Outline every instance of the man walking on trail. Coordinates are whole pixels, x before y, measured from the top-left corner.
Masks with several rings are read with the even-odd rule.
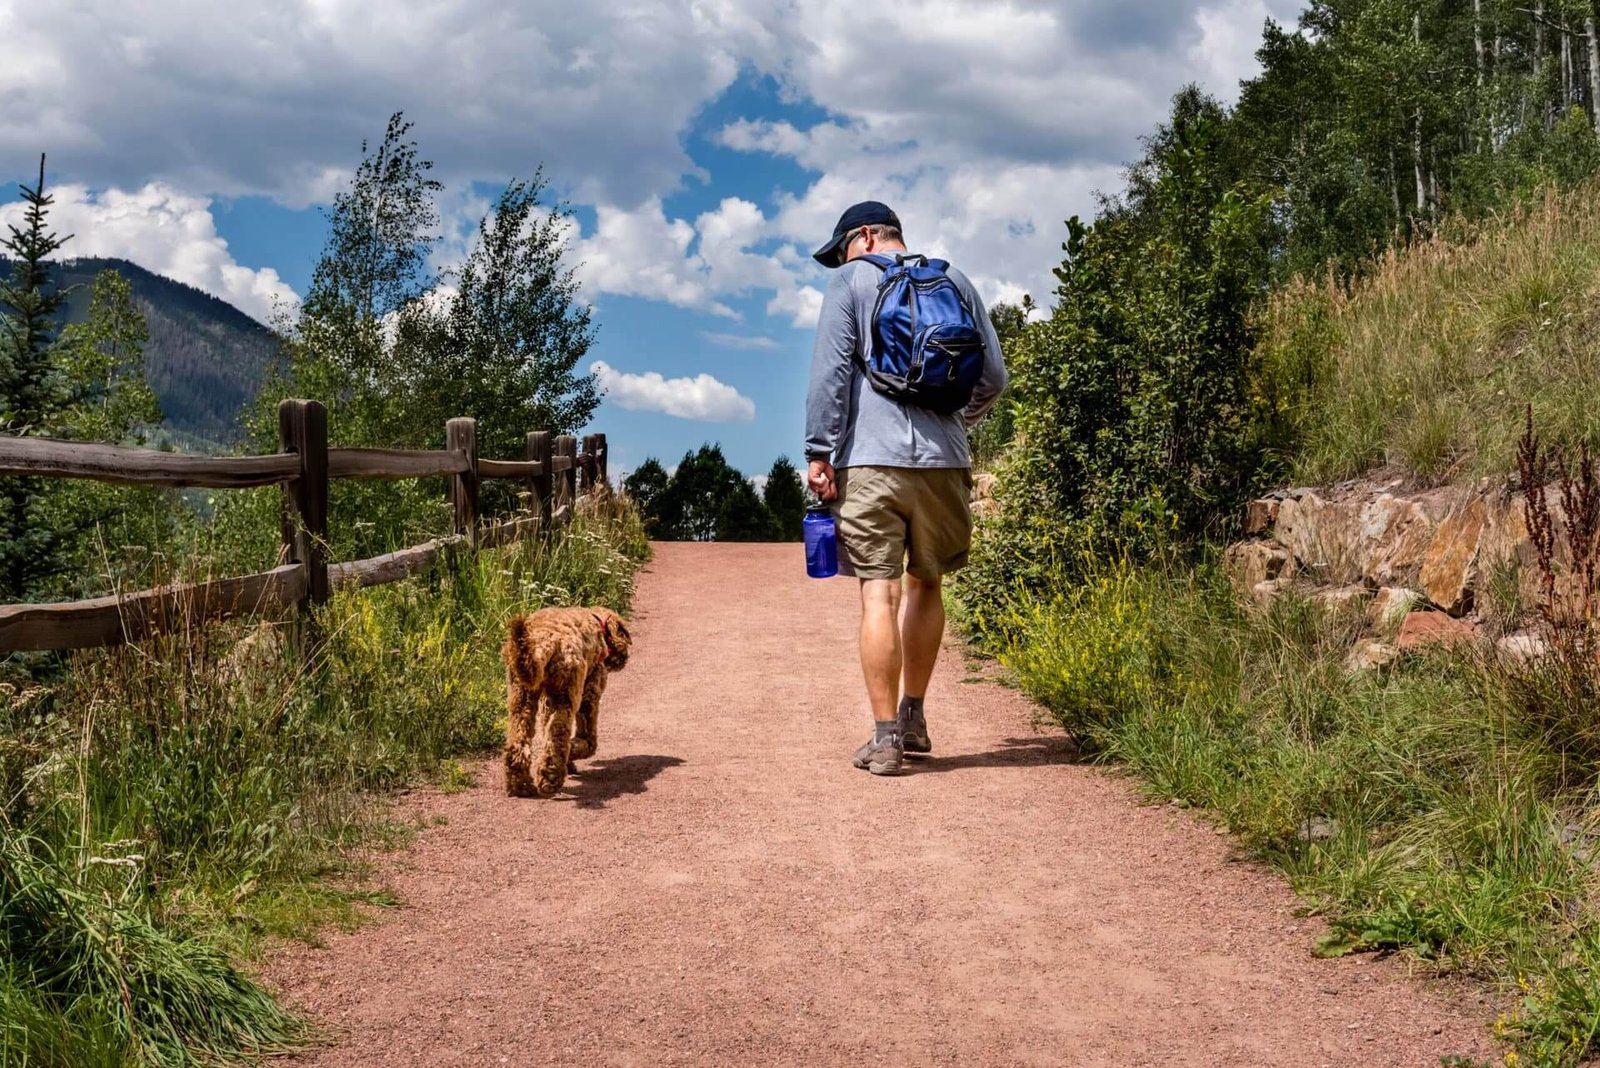
[[[969,428],[995,403],[1007,383],[999,341],[984,306],[966,276],[940,262],[908,254],[897,215],[882,203],[868,200],[844,211],[828,243],[813,255],[825,267],[838,269],[823,302],[815,345],[807,401],[805,454],[810,488],[836,512],[841,573],[861,580],[860,657],[875,723],[873,737],[854,754],[853,764],[878,776],[900,773],[905,755],[932,752],[923,702],[941,644],[945,621],[941,576],[965,565],[971,539]],[[952,387],[936,397],[916,393],[916,380],[923,376],[924,357]],[[897,376],[883,363],[888,349],[915,353]],[[886,304],[899,300],[909,309],[909,328],[896,329]],[[935,320],[940,311],[953,322],[948,329]]]

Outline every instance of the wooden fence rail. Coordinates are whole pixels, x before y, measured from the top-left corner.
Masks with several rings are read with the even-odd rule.
[[[375,586],[426,571],[448,547],[494,548],[570,522],[578,494],[608,484],[606,435],[586,435],[580,455],[575,437],[538,431],[527,434],[525,459],[494,460],[478,458],[474,419],[449,419],[443,451],[328,447],[326,408],[318,401],[285,400],[279,406],[280,453],[264,456],[228,457],[189,456],[144,449],[32,438],[0,437],[0,475],[92,479],[120,484],[236,489],[281,484],[285,491],[282,564],[263,573],[64,603],[0,605],[0,652],[78,649],[134,642],[191,625],[245,615],[306,614],[342,583]],[[339,479],[400,479],[445,476],[453,515],[454,534],[367,560],[331,563],[326,560],[329,483]],[[478,512],[478,490],[483,478],[519,481],[529,496],[529,515],[485,525]]]

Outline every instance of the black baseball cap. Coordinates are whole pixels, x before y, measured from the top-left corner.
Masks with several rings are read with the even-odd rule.
[[[853,205],[842,214],[835,227],[831,240],[813,254],[813,258],[825,267],[832,268],[840,266],[838,260],[840,248],[849,234],[863,226],[888,225],[900,229],[901,225],[897,215],[885,204],[875,201],[867,201]]]

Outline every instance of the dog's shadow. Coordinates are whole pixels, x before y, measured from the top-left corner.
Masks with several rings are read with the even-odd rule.
[[[1036,735],[1029,737],[1004,739],[991,751],[940,757],[936,755],[906,761],[907,772],[914,774],[954,771],[975,768],[999,768],[1082,763],[1086,757],[1076,739],[1063,735]]]
[[[624,795],[645,793],[650,780],[667,768],[681,765],[686,762],[680,757],[659,755],[631,755],[591,760],[579,765],[576,772],[568,776],[564,793],[580,808],[591,809],[603,808],[607,802]]]

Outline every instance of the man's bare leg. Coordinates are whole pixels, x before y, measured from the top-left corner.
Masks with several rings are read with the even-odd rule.
[[[862,612],[860,631],[860,653],[863,671],[874,718],[876,722],[896,721],[902,666],[901,638],[898,618],[902,597],[901,580],[863,579],[861,583]]]
[[[903,692],[905,696],[920,699],[925,697],[941,645],[946,619],[942,598],[942,583],[938,577],[930,582],[908,574],[905,578],[905,608],[901,626],[903,666]]]

